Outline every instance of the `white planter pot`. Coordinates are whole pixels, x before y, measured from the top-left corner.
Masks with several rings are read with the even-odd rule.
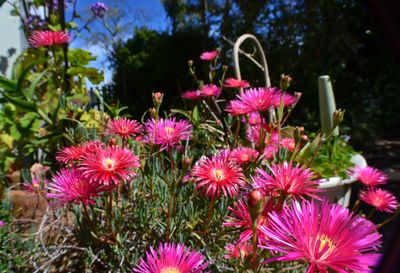
[[[331,202],[335,202],[339,204],[344,207],[348,207],[349,205],[351,194],[351,184],[357,180],[353,177],[350,177],[343,179],[340,177],[330,177],[332,178],[322,179],[319,185],[319,188],[324,190],[324,192],[320,193],[319,196],[327,199]],[[354,163],[354,166],[364,167],[368,165],[363,155],[357,154],[352,157],[351,162]]]

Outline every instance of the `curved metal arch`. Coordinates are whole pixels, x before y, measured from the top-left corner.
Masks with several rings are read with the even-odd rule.
[[[234,45],[233,52],[235,75],[238,80],[241,80],[241,75],[239,59],[239,53],[242,53],[244,55],[249,59],[256,65],[261,69],[264,75],[265,85],[265,87],[270,87],[271,85],[269,74],[268,66],[265,54],[262,47],[260,42],[259,41],[254,35],[250,34],[242,34],[236,41]],[[248,53],[247,53],[240,49],[241,44],[248,39],[254,42],[259,53],[261,57],[261,64],[257,61]]]

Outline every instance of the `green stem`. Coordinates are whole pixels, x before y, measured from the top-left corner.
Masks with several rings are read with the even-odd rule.
[[[367,219],[371,219],[374,214],[376,210],[374,207],[369,214],[368,213]]]

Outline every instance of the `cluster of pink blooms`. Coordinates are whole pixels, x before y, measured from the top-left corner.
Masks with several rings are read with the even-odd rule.
[[[281,100],[284,106],[289,106],[295,103],[298,100],[293,96],[283,92],[276,88],[250,88],[241,93],[237,95],[237,99],[231,100],[225,110],[234,116],[249,114],[255,112],[264,112],[268,110],[272,107],[276,108],[280,106]]]
[[[366,167],[354,167],[349,170],[349,174],[355,178],[363,184],[366,188],[366,190],[361,191],[359,196],[361,200],[370,205],[377,210],[382,212],[393,213],[397,209],[399,205],[397,200],[395,196],[388,191],[376,187],[386,184],[388,179],[387,175],[376,169],[367,165]]]
[[[44,47],[61,45],[69,43],[70,39],[69,35],[66,32],[62,31],[56,31],[44,30],[42,31],[34,31],[32,35],[30,37],[28,41],[29,41],[30,45],[36,48],[40,47]]]
[[[182,93],[181,97],[190,100],[196,100],[201,98],[210,97],[217,97],[220,95],[221,89],[217,86],[213,84],[205,84],[207,85],[203,85],[201,89],[197,90],[190,90],[183,93]]]
[[[55,204],[62,205],[71,202],[77,203],[81,202],[85,205],[94,203],[94,198],[98,196],[101,192],[110,191],[121,182],[134,178],[136,174],[134,169],[139,167],[139,160],[130,149],[113,146],[103,147],[100,142],[94,141],[78,146],[66,147],[58,153],[57,160],[61,163],[68,163],[68,167],[60,170],[53,178],[51,183],[47,186],[49,190],[48,197],[56,199]]]

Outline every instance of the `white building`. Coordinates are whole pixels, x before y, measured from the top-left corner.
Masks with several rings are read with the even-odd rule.
[[[21,28],[21,23],[19,17],[11,15],[13,7],[7,2],[0,0],[0,66],[0,74],[10,77],[13,64],[16,59],[27,46],[27,43],[23,32]],[[19,5],[19,1],[13,1],[16,3]]]

